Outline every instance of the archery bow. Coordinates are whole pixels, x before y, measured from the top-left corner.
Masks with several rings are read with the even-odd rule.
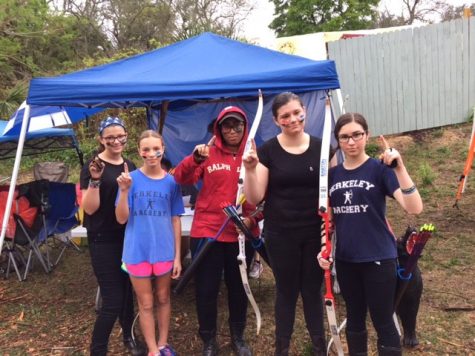
[[[237,257],[242,281],[245,292],[256,316],[257,334],[259,334],[261,325],[261,313],[251,291],[247,273],[247,267],[245,251],[245,237],[241,230],[238,236],[239,252]],[[261,120],[263,111],[263,98],[261,90],[259,90],[258,108],[245,145],[244,152],[245,153],[250,149],[253,137],[254,138]],[[242,199],[243,193],[245,173],[243,162],[241,164],[238,182],[238,187],[236,197],[236,206],[238,206],[238,213],[242,213],[242,206],[237,203]]]
[[[265,260],[266,263],[270,266],[269,258],[268,258],[267,254],[263,240],[259,236],[255,236],[251,231],[244,223],[243,219],[239,214],[236,208],[232,205],[228,205],[223,207],[224,212],[243,233],[248,240],[251,241],[251,244],[255,251],[257,251],[261,257]]]
[[[465,164],[463,172],[459,179],[459,184],[456,195],[456,199],[453,207],[458,207],[458,202],[462,197],[463,192],[464,194],[467,179],[474,159],[475,151],[475,118],[473,121],[473,125],[471,138],[471,142],[469,148],[467,159]],[[474,112],[475,114],[475,107]]]
[[[328,209],[328,175],[330,151],[331,121],[331,109],[327,98],[325,109],[325,117],[322,138],[320,163],[319,188],[319,214],[322,218],[324,224],[325,242],[326,249],[322,253],[322,257],[328,260],[331,255],[332,247],[330,235],[330,219]],[[325,301],[325,306],[331,335],[339,356],[343,356],[344,354],[336,318],[335,305],[335,301],[332,289],[331,271],[328,269],[324,271],[326,293],[324,297]],[[332,343],[330,341],[327,348],[327,354],[328,354]]]
[[[204,239],[205,240],[204,244],[193,259],[192,263],[188,267],[181,278],[179,280],[173,291],[174,294],[180,294],[184,289],[194,274],[197,268],[201,262],[207,254],[213,244],[221,234],[224,230],[231,218],[227,218],[222,225],[214,237],[210,238]]]

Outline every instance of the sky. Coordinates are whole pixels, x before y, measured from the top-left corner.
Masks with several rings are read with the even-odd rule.
[[[274,31],[268,28],[268,25],[272,22],[274,9],[274,6],[272,2],[267,0],[254,0],[256,5],[255,9],[248,18],[244,27],[244,33],[248,40],[259,44],[265,47],[269,47],[273,44],[275,37]],[[381,0],[379,8],[381,10],[387,8],[392,14],[400,14],[402,7],[402,0]],[[452,5],[459,6],[465,4],[470,4],[475,1],[459,0],[446,0],[447,3]]]

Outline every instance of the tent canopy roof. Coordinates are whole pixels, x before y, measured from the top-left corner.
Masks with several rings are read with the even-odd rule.
[[[53,151],[62,150],[66,148],[73,148],[78,149],[78,145],[75,134],[73,129],[69,128],[48,128],[26,133],[25,143],[23,151],[23,156],[35,155]],[[0,135],[0,160],[15,157],[18,145],[19,137],[17,134],[7,134],[5,135]],[[0,120],[0,134],[4,130],[7,124],[6,120]]]
[[[289,90],[300,92],[340,88],[334,61],[314,61],[301,57],[289,55],[257,46],[243,43],[210,33],[204,34],[143,54],[77,72],[50,78],[36,78],[31,81],[27,100],[28,104],[39,105],[49,105],[107,107],[158,106],[163,100],[205,100],[221,98],[257,96],[257,90],[262,89],[265,94],[274,94]]]

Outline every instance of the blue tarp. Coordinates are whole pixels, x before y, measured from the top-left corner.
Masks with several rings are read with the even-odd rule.
[[[24,156],[49,152],[57,150],[62,150],[66,148],[73,148],[78,149],[78,144],[75,135],[74,130],[70,128],[48,128],[27,133],[24,146],[23,153]],[[15,157],[19,139],[17,134],[7,134],[5,135],[0,135],[0,159],[12,158]],[[0,120],[0,133],[3,132],[7,124],[6,120]]]
[[[163,135],[166,147],[165,155],[175,166],[185,156],[191,153],[194,147],[199,144],[208,142],[211,136],[207,129],[212,120],[217,117],[219,112],[228,105],[236,105],[243,109],[247,114],[250,123],[252,123],[257,109],[257,100],[253,98],[248,100],[244,100],[209,103],[206,106],[200,103],[179,109],[169,108],[166,120],[163,130]],[[301,94],[299,94],[306,107],[307,115],[305,130],[309,133],[320,138],[323,131],[326,93],[323,91],[315,91]],[[274,95],[265,96],[263,115],[260,125],[255,138],[257,145],[277,135],[280,130],[273,120],[271,108]],[[155,115],[149,122],[149,128],[156,129],[158,126],[158,119]]]
[[[67,108],[55,106],[38,106],[32,105],[30,108],[30,118],[28,132],[36,131],[36,130],[60,126],[70,125],[82,120],[102,110],[101,108],[90,109],[81,107],[69,107]],[[8,123],[0,130],[0,134],[19,135],[21,128],[24,113],[25,103],[23,103],[10,118]]]
[[[232,97],[256,97],[258,89],[262,89],[264,95],[276,94],[283,91],[291,90],[298,93],[319,90],[340,88],[334,61],[316,61],[271,50],[233,40],[210,33],[200,35],[157,50],[104,65],[73,73],[50,78],[36,78],[31,81],[27,100],[28,104],[45,105],[119,107],[142,106],[159,106],[163,100],[201,100]]]

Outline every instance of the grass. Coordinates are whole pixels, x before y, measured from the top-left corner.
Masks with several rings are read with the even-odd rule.
[[[435,130],[433,135],[432,130],[401,136],[388,137],[391,146],[399,150],[423,197],[425,211],[419,216],[406,215],[392,200],[388,198],[388,218],[396,235],[401,235],[408,224],[419,226],[424,223],[435,223],[437,230],[433,237],[427,244],[419,264],[424,278],[424,288],[418,320],[419,347],[413,350],[405,349],[404,355],[475,355],[475,340],[473,331],[475,323],[475,289],[472,284],[475,273],[475,171],[468,177],[466,191],[459,203],[459,209],[453,208],[458,180],[465,163],[471,124],[465,124]],[[37,265],[25,282],[18,282],[13,275],[7,280],[0,280],[0,355],[86,355],[95,315],[94,306],[96,283],[91,268],[87,248],[80,253],[68,250],[60,265],[47,276]],[[272,356],[274,339],[274,279],[267,267],[261,280],[251,280],[251,287],[263,317],[263,325],[260,335],[256,336],[255,317],[249,307],[246,335],[256,356]],[[197,326],[192,283],[181,296],[173,296],[173,309],[171,323],[170,341],[182,355],[195,355],[200,353],[201,343],[197,335]],[[291,355],[310,356],[310,341],[306,331],[300,300],[297,307]],[[224,287],[219,299],[218,338],[222,355],[231,355],[230,337],[227,325],[226,298]],[[120,328],[116,327],[111,335],[110,352],[115,355],[124,355],[121,340]],[[337,294],[337,309],[339,323],[344,319],[344,303]],[[374,330],[369,326],[370,344],[370,355],[376,355]],[[375,144],[374,155],[381,149]],[[75,177],[75,168],[70,178]]]

